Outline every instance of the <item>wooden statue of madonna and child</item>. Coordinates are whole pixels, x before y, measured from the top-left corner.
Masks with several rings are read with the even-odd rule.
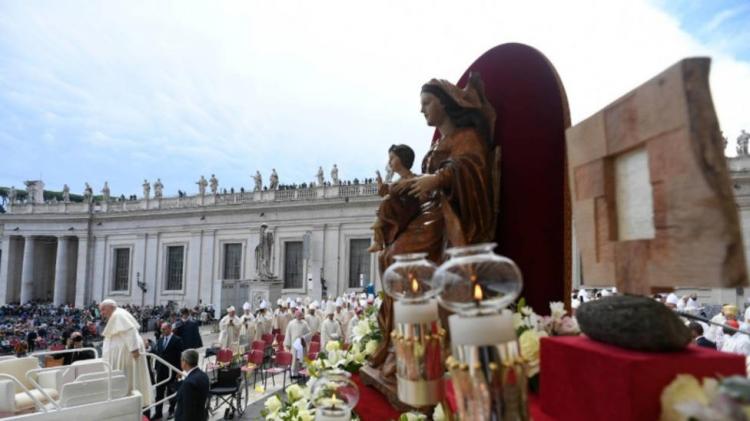
[[[389,150],[389,165],[401,177],[388,185],[378,177],[378,191],[383,198],[373,228],[375,241],[370,250],[377,253],[381,277],[397,255],[426,252],[429,259],[439,265],[444,261],[446,248],[492,242],[498,243],[496,252],[515,261],[524,275],[523,297],[538,312],[544,312],[550,301],[561,301],[570,293],[570,215],[565,162],[565,129],[570,123],[565,91],[553,66],[540,52],[526,45],[510,43],[493,47],[478,58],[456,84],[444,80],[432,79],[420,88],[421,110],[428,125],[437,129],[430,148],[422,161],[421,174],[417,175],[410,170],[415,161],[414,152],[407,145],[392,145]],[[403,407],[396,396],[396,363],[389,334],[393,328],[393,298],[384,295],[379,315],[380,328],[384,339],[360,374],[364,383],[376,387],[394,406]],[[448,311],[440,307],[443,327],[447,327]]]
[[[436,127],[440,134],[422,161],[422,176],[411,173],[414,151],[406,145],[392,145],[389,150],[389,166],[400,178],[391,184],[384,184],[378,176],[378,192],[383,197],[373,229],[375,241],[369,251],[378,253],[380,275],[393,262],[396,255],[419,252],[427,253],[430,260],[439,264],[447,247],[461,246],[492,241],[494,237],[499,183],[499,168],[500,150],[493,143],[493,133],[496,115],[494,109],[485,96],[483,84],[479,74],[471,73],[466,88],[462,89],[447,81],[434,79],[423,85],[421,92],[421,111],[428,125]],[[395,383],[395,355],[390,350],[390,335],[384,334],[384,340],[371,359],[372,367],[380,367],[380,377],[387,383]],[[386,295],[379,314],[379,322],[382,332],[390,332],[393,328],[393,299]]]

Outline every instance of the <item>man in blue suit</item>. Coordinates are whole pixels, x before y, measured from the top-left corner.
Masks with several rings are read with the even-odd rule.
[[[177,405],[175,416],[175,421],[206,421],[208,417],[206,406],[209,392],[209,380],[207,375],[197,367],[199,359],[199,355],[197,351],[193,349],[187,349],[182,353],[181,362],[181,369],[188,374],[181,383],[176,397]]]

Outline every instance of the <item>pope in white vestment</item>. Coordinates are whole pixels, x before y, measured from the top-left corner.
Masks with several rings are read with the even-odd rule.
[[[222,318],[219,324],[220,330],[219,343],[222,348],[231,348],[234,353],[238,353],[238,348],[241,325],[241,321],[239,317],[237,317],[234,307],[230,306],[227,310],[228,314]]]
[[[142,405],[146,406],[152,404],[152,386],[147,365],[147,359],[144,341],[138,332],[140,327],[135,318],[127,311],[121,308],[112,300],[104,300],[100,305],[100,310],[103,316],[107,318],[107,323],[102,333],[104,337],[102,359],[110,364],[111,370],[123,370],[128,380],[129,392],[133,390],[139,391],[143,398]]]

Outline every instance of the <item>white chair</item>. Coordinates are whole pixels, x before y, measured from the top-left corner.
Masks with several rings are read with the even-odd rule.
[[[0,412],[16,414],[33,411],[35,407],[34,400],[23,390],[24,386],[40,403],[45,404],[49,402],[46,396],[30,382],[26,376],[27,372],[39,368],[39,359],[34,357],[7,359],[0,361],[0,373],[9,375],[18,380],[19,385],[9,379],[0,379]],[[60,387],[62,383],[62,370],[52,370],[40,373],[36,376],[36,380],[47,395],[54,400],[58,400]]]

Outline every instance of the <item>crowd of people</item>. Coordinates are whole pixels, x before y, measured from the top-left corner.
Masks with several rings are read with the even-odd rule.
[[[227,313],[219,322],[220,333],[218,345],[223,348],[238,349],[242,345],[249,349],[253,342],[261,340],[265,334],[283,334],[283,349],[292,353],[292,375],[295,376],[306,354],[312,338],[319,335],[321,344],[326,344],[330,341],[349,342],[353,335],[354,326],[363,317],[365,309],[377,304],[375,296],[371,294],[361,294],[351,293],[333,300],[315,301],[305,298],[278,300],[275,309],[270,309],[267,301],[262,302],[257,311],[253,312],[249,303],[243,304],[243,312],[239,317],[234,306],[227,307]]]

